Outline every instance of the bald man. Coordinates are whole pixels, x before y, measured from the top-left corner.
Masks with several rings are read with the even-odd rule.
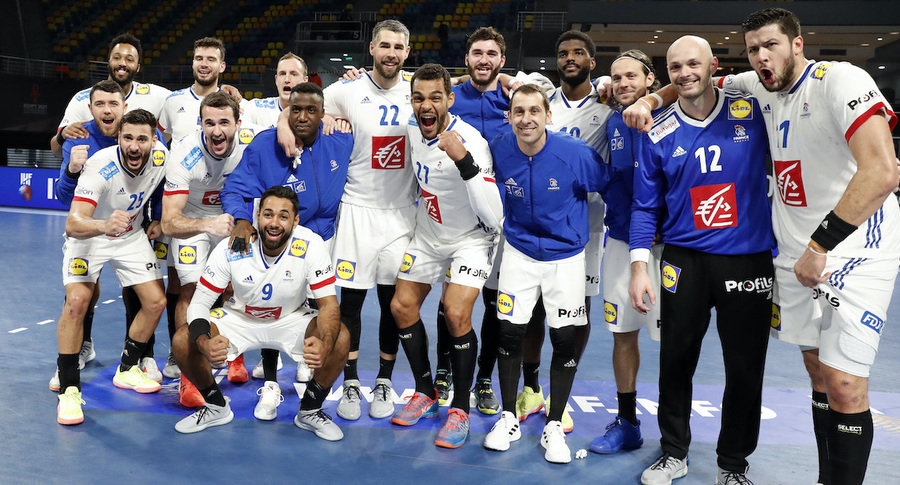
[[[640,138],[636,152],[635,189],[630,235],[632,279],[629,291],[634,309],[645,314],[656,301],[656,295],[647,272],[647,260],[658,227],[664,247],[661,265],[661,335],[658,418],[663,455],[641,475],[644,485],[665,485],[687,474],[690,425],[692,379],[700,353],[701,344],[710,322],[710,309],[715,307],[725,366],[726,382],[722,408],[722,424],[717,448],[720,485],[750,483],[746,476],[748,459],[758,442],[763,374],[772,306],[773,265],[771,251],[774,246],[766,184],[767,131],[756,100],[731,91],[716,89],[711,82],[718,64],[706,40],[690,35],[675,41],[667,52],[667,71],[678,94],[678,102],[655,114],[652,130]]]

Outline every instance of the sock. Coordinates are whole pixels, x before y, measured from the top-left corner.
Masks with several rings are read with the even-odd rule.
[[[452,362],[452,367],[455,371],[453,374],[453,381],[456,391],[451,403],[451,407],[456,408],[468,413],[470,409],[469,400],[469,392],[465,392],[472,387],[477,357],[477,350],[478,342],[474,330],[472,330],[460,337],[451,337],[452,341],[448,342],[451,347],[451,351],[450,358]]]
[[[636,392],[623,393],[617,392],[618,402],[618,416],[633,425],[637,425],[636,410]]]
[[[390,304],[392,300],[396,289],[396,285],[377,285],[377,295],[380,309],[379,332],[379,351],[388,355],[397,355],[400,343],[397,324],[390,309]]]
[[[205,402],[216,406],[224,407],[226,404],[226,400],[219,387],[215,382],[210,386],[203,389],[198,389]]]
[[[813,429],[817,445],[819,473],[817,482],[826,485],[831,485],[830,472],[830,464],[827,438],[830,419],[830,410],[826,393],[813,390],[812,395],[812,409]]]
[[[523,362],[522,369],[523,367],[523,385],[530,387],[533,391],[538,391],[540,387],[539,380],[539,373],[540,363],[531,363]]]
[[[548,412],[547,421],[561,421],[571,389],[577,369],[575,326],[569,326],[558,328],[551,328],[549,332],[553,347],[553,351],[550,369],[550,393],[551,407]]]
[[[78,369],[78,359],[79,353],[74,354],[58,354],[58,358],[57,362],[59,373],[58,375],[60,383],[59,392],[64,393],[69,386],[74,386],[81,390],[80,379],[80,372]]]
[[[131,326],[136,315],[141,308],[141,304],[139,299],[132,286],[123,287],[121,295],[122,297],[126,315],[126,339],[129,334]]]
[[[379,370],[376,378],[381,379],[391,379],[392,373],[396,360],[388,360],[383,358],[379,358]]]
[[[437,314],[437,369],[451,371],[451,344],[450,344],[452,337],[447,326],[445,316],[443,303],[439,302]]]
[[[121,355],[120,371],[125,371],[132,366],[137,365],[147,343],[138,342],[128,337],[125,341],[124,349]]]
[[[424,325],[420,318],[416,323],[409,327],[398,331],[399,338],[409,361],[411,370],[414,375],[416,391],[425,395],[433,399],[437,398],[433,383],[430,364],[428,357],[428,340]]]
[[[357,365],[359,359],[348,359],[345,364],[344,371],[344,380],[358,380]]]
[[[519,376],[522,360],[522,342],[526,330],[525,325],[515,324],[506,320],[500,320],[500,330],[501,340],[497,350],[498,356],[498,370],[503,410],[515,413],[515,402],[517,394]]]
[[[173,295],[166,292],[167,307],[166,305],[167,324],[167,328],[171,343],[177,329],[175,319],[177,303],[179,299],[179,295]]]
[[[481,345],[480,354],[478,358],[478,368],[477,379],[490,379],[494,369],[494,365],[498,358],[498,349],[501,337],[500,322],[497,317],[496,303],[499,290],[495,289],[484,288],[482,292],[483,303],[485,308],[480,333]]]
[[[874,433],[872,417],[870,409],[860,413],[848,414],[840,413],[831,409],[827,436],[829,456],[831,465],[830,475],[831,483],[843,485],[859,485],[863,483],[866,471]]]
[[[321,408],[325,399],[329,393],[328,389],[322,386],[314,379],[309,382],[301,400],[299,410],[304,411],[313,410]]]
[[[367,291],[347,288],[341,288],[341,297],[340,306],[341,320],[347,328],[350,336],[350,352],[357,352],[359,349],[361,330],[361,312]]]
[[[261,358],[264,376],[264,381],[273,381],[277,382],[277,365],[279,353],[278,350],[270,349],[261,349]]]
[[[94,315],[94,310],[91,306],[87,311],[84,317],[83,322],[83,342],[88,342],[92,340],[91,337],[92,326]]]

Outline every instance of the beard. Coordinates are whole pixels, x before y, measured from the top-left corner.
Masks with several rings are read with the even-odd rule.
[[[261,237],[262,241],[263,247],[271,251],[275,251],[281,249],[285,247],[292,233],[291,231],[285,231],[277,241],[270,241],[265,235],[265,231],[263,230],[260,232],[264,235]]]
[[[385,67],[380,63],[375,63],[375,69],[379,74],[383,78],[388,80],[396,78],[399,74],[403,66],[402,62],[398,62],[396,69],[392,72],[387,71]]]
[[[206,87],[211,86],[216,84],[218,79],[218,75],[214,70],[213,73],[208,79],[200,79],[196,72],[194,72],[193,77],[196,83],[202,86]]]
[[[124,80],[120,80],[117,76],[117,71],[113,67],[108,65],[109,74],[110,78],[116,82],[120,87],[124,88],[130,85],[133,81],[136,75],[136,72],[132,71],[126,67],[128,74]]]
[[[567,75],[564,70],[558,72],[562,81],[571,86],[576,86],[581,84],[587,80],[590,74],[590,66],[583,66],[578,71],[571,75]]]
[[[786,88],[792,81],[796,63],[794,57],[790,55],[784,69],[781,73],[775,74],[775,82],[771,86],[762,81],[762,83],[765,89],[770,92],[777,92]],[[757,74],[761,82],[763,79],[762,77],[758,72]]]
[[[467,70],[470,77],[471,82],[476,85],[483,86],[489,85],[495,82],[500,70],[500,66],[499,65],[491,69],[489,78],[485,80],[481,80],[476,77],[476,66],[467,66]]]

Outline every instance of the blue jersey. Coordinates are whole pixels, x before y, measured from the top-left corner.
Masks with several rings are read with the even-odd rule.
[[[353,145],[352,135],[336,132],[329,136],[323,135],[320,126],[318,136],[312,146],[303,148],[298,160],[287,157],[278,142],[275,128],[261,131],[246,148],[241,161],[227,179],[220,196],[224,212],[230,214],[236,219],[253,220],[251,213],[253,200],[261,196],[264,191],[273,186],[280,185],[293,189],[299,198],[299,224],[308,228],[327,241],[334,235],[336,216],[346,181],[350,155]]]
[[[453,106],[449,109],[451,113],[458,116],[464,121],[479,131],[486,140],[490,140],[502,133],[511,133],[511,128],[508,118],[509,102],[498,82],[494,90],[482,93],[475,88],[473,84],[469,81],[451,88],[455,97]]]
[[[70,160],[71,149],[76,146],[83,145],[88,145],[88,159],[100,150],[117,144],[117,138],[103,135],[94,120],[83,123],[84,128],[88,131],[89,135],[87,139],[76,138],[66,139],[62,146],[63,156],[63,160],[60,170],[60,175],[55,190],[56,198],[62,203],[67,206],[71,205],[78,179],[77,177],[72,177],[67,174],[66,170]]]
[[[582,251],[589,238],[587,196],[589,192],[604,191],[610,185],[612,171],[597,152],[583,141],[564,133],[547,131],[546,145],[535,156],[526,156],[518,147],[515,135],[511,132],[499,135],[490,142],[497,182],[505,195],[503,231],[508,243],[526,255],[540,261],[555,261],[575,255]]]
[[[640,134],[635,130],[627,127],[623,120],[621,111],[615,111],[607,122],[607,136],[609,141],[611,165],[621,179],[620,183],[612,184],[604,195],[606,207],[605,223],[609,231],[609,237],[622,241],[629,241],[629,235],[633,195],[633,185],[636,155]]]
[[[676,103],[656,115],[651,132],[640,138],[634,181],[634,203],[631,222],[630,249],[644,248],[649,249],[657,229],[657,221],[661,219],[662,242],[713,254],[728,255],[750,254],[771,250],[774,246],[770,207],[767,195],[766,161],[767,145],[766,127],[756,99],[718,90],[716,106],[705,120],[699,121],[686,116]]]

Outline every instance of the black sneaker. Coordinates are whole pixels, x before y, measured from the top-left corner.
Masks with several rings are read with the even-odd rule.
[[[491,379],[478,379],[473,392],[474,392],[477,404],[477,408],[482,414],[489,415],[496,415],[501,409],[500,403],[492,389],[491,383]]]
[[[435,376],[434,385],[437,392],[439,405],[442,406],[446,404],[449,400],[449,394],[453,387],[452,378],[452,372],[442,369],[438,369]]]

